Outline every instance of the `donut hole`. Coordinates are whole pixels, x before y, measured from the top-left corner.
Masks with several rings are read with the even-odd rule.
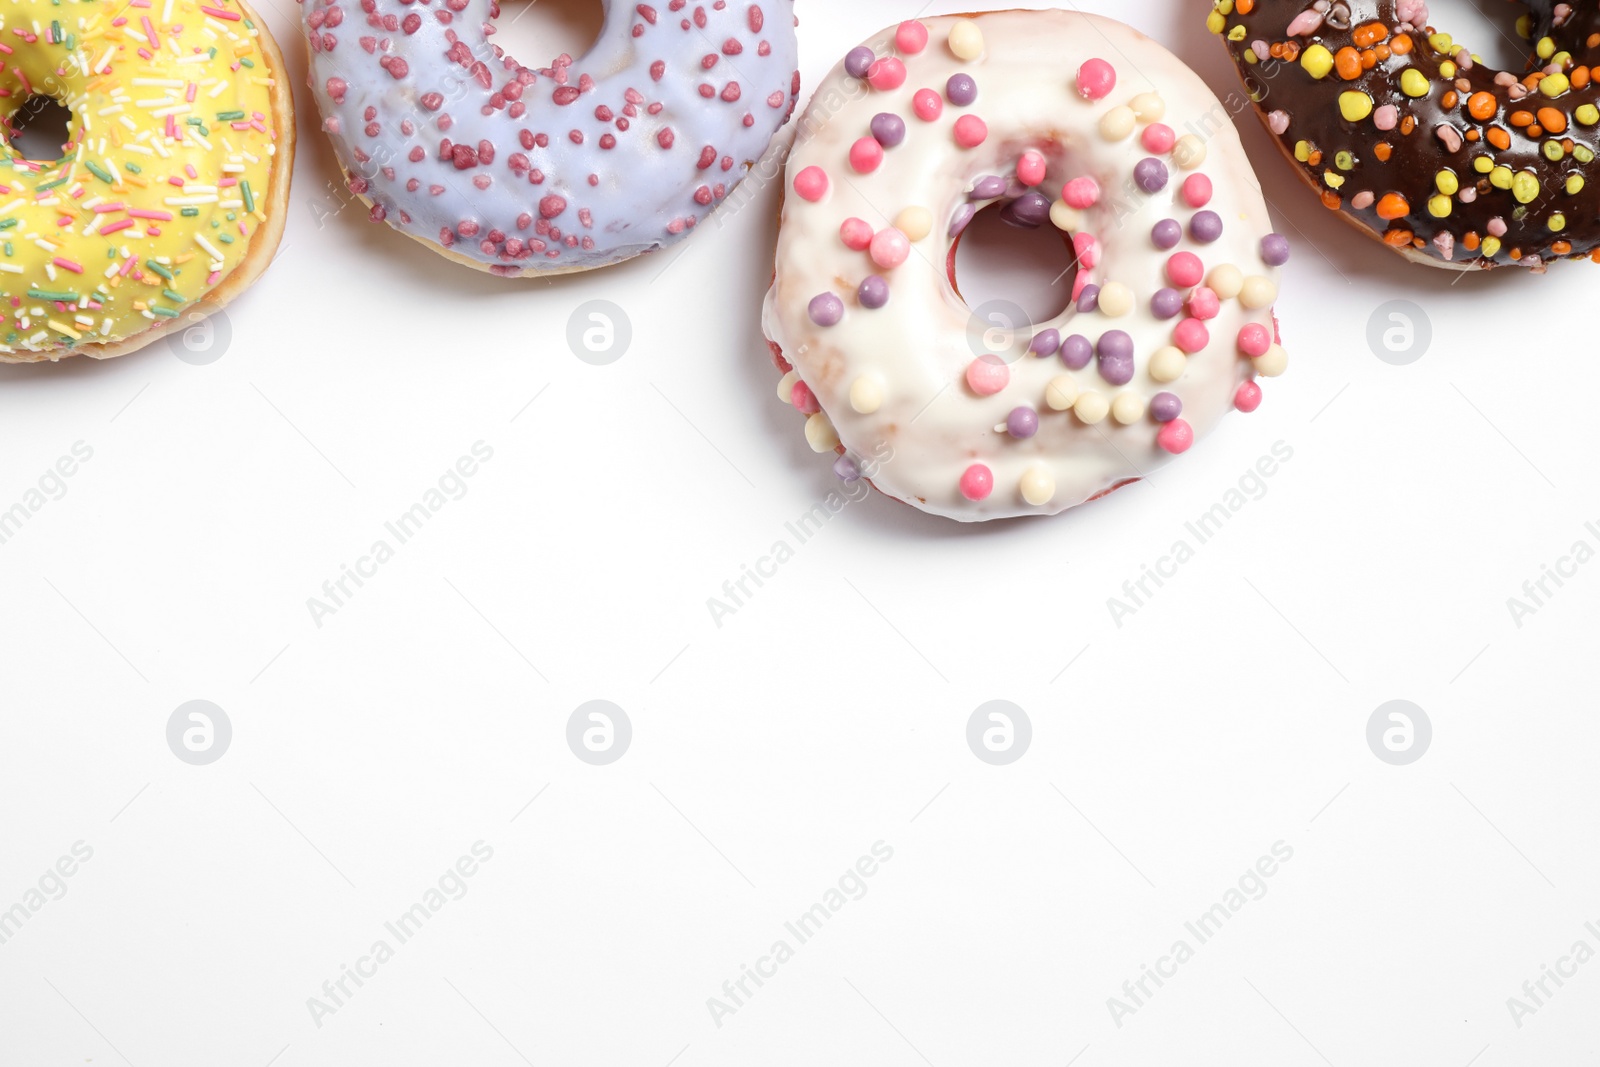
[[[34,162],[52,163],[64,157],[67,143],[72,139],[72,111],[49,95],[36,94],[27,98],[21,107],[5,118],[4,138],[18,156]]]
[[[1046,223],[1036,228],[1019,228],[1003,219],[1003,203],[993,204],[978,213],[955,243],[949,266],[951,284],[973,312],[1000,303],[1016,305],[1034,325],[1061,316],[1071,305],[1077,269],[1071,236]]]
[[[1532,44],[1519,36],[1516,28],[1517,20],[1529,10],[1521,3],[1484,3],[1480,0],[1429,0],[1429,22],[1437,31],[1450,34],[1456,44],[1465,46],[1490,68],[1523,74],[1533,50]]]
[[[564,53],[576,59],[589,52],[599,39],[604,21],[604,7],[599,0],[502,0],[500,17],[493,21],[491,42],[523,65],[538,69],[551,65],[556,57]]]

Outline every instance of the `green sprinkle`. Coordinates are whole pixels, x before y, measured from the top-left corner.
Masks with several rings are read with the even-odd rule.
[[[246,112],[242,110],[231,110],[217,113],[215,117],[219,121],[226,121],[243,120],[246,116]]]
[[[146,260],[145,266],[160,276],[170,281],[174,280],[174,274],[165,266],[153,260]]]
[[[216,236],[220,242],[231,245],[235,240],[234,236],[224,233],[220,233]]]
[[[195,207],[183,207],[180,212],[181,215],[185,217],[195,217],[199,215],[199,209]]]
[[[11,257],[14,253],[13,242],[7,241],[3,245],[3,249],[5,257]]]
[[[164,297],[180,305],[184,303],[186,298],[181,294],[169,288],[164,288],[160,291]]]
[[[77,46],[75,34],[69,34],[66,39],[66,44],[70,52],[71,51],[75,51]]]
[[[244,180],[240,184],[244,204],[247,212],[253,212],[256,206],[254,196],[248,180]]]
[[[36,191],[40,192],[55,188],[63,184],[68,180],[66,175],[47,183],[41,184],[36,187]]]
[[[110,172],[99,165],[92,161],[85,161],[85,165],[95,177],[108,184],[113,184],[115,180]]]
[[[62,38],[61,28],[58,20],[52,20],[51,25],[51,42],[60,42]]]
[[[77,302],[80,295],[74,292],[46,290],[30,287],[26,292],[30,298],[64,302]]]
[[[254,62],[247,58],[240,57],[238,61],[243,66],[253,69],[255,66]]]
[[[180,311],[158,306],[153,306],[148,309],[155,315],[170,318],[175,318],[179,317]]]
[[[142,169],[138,164],[130,162],[125,162],[123,165],[124,169],[135,174],[142,174]]]
[[[17,218],[6,218],[0,221],[0,230],[7,229],[18,225],[19,221]]]

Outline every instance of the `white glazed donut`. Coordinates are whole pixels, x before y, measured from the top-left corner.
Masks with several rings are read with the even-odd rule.
[[[1214,427],[1230,409],[1255,410],[1262,396],[1255,377],[1281,374],[1286,364],[1271,310],[1288,242],[1272,232],[1260,189],[1228,114],[1198,76],[1157,43],[1116,21],[1070,11],[1007,11],[916,20],[878,33],[829,74],[798,126],[764,326],[783,377],[778,393],[808,415],[805,434],[815,451],[840,453],[834,470],[848,481],[864,475],[882,492],[929,512],[965,521],[1060,512],[1146,475]],[[974,341],[997,332],[975,322],[948,274],[956,241],[977,211],[994,204],[1017,226],[1053,225],[1071,234],[1079,267],[1072,307],[1052,321],[1001,330],[998,346]]]
[[[799,86],[793,0],[603,0],[607,16],[597,45],[576,61],[565,54],[540,71],[522,66],[491,42],[498,0],[302,0],[310,54],[310,84],[351,190],[371,205],[370,216],[430,245],[454,261],[505,276],[559,273],[605,266],[664,246],[684,237],[728,196],[793,111]]]

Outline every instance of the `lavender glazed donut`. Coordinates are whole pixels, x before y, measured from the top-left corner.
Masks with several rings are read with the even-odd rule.
[[[660,248],[684,237],[728,196],[793,112],[799,89],[793,0],[660,0],[659,6],[604,0],[605,24],[595,48],[577,60],[563,54],[544,70],[524,67],[492,43],[498,0],[304,0],[302,16],[310,51],[310,85],[351,190],[371,206],[370,215],[461,264],[505,276],[563,273],[607,266]]]
[[[1057,513],[1135,481],[1187,449],[1232,410],[1255,411],[1263,397],[1256,378],[1281,375],[1288,364],[1271,312],[1289,243],[1273,232],[1260,187],[1227,114],[1199,77],[1166,49],[1119,22],[1078,12],[1039,10],[921,18],[884,30],[856,49],[825,79],[797,127],[764,326],[782,377],[778,395],[806,415],[805,438],[847,482],[866,476],[875,488],[927,512],[964,521]],[[981,347],[973,338],[974,321],[949,269],[955,244],[978,212],[991,206],[1017,227],[1051,226],[1070,236],[1076,249],[1075,305],[1047,321],[987,331]]]

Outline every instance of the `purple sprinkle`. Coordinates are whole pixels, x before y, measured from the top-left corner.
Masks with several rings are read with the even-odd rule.
[[[1190,223],[1190,234],[1196,242],[1209,244],[1220,238],[1223,232],[1223,222],[1220,216],[1215,211],[1203,210],[1194,215]]]
[[[899,116],[888,113],[879,113],[871,120],[870,127],[873,136],[884,148],[892,148],[902,143],[906,135],[906,124]]]
[[[1038,415],[1032,407],[1020,406],[1010,412],[1007,419],[1007,429],[1011,436],[1018,438],[1031,438],[1038,430]]]
[[[1169,178],[1168,168],[1160,160],[1153,158],[1146,158],[1139,161],[1134,168],[1134,181],[1144,192],[1152,194],[1158,192],[1167,185]]]
[[[1287,263],[1290,257],[1290,244],[1286,237],[1276,233],[1272,233],[1263,238],[1261,244],[1261,252],[1263,260],[1267,265],[1275,267],[1281,266]]]
[[[857,295],[859,303],[864,307],[870,309],[880,309],[888,303],[890,295],[890,288],[886,279],[877,275],[870,275],[860,283]]]
[[[948,230],[948,236],[953,238],[962,234],[979,211],[976,205],[970,203],[962,206],[955,213]]]
[[[808,307],[810,317],[817,326],[830,327],[840,323],[845,310],[843,302],[837,295],[827,292],[818,295],[811,300]]]
[[[1050,199],[1037,191],[1027,191],[1001,209],[1001,220],[1013,226],[1028,229],[1036,229],[1049,219],[1052,203]]]
[[[1149,409],[1153,418],[1158,422],[1165,423],[1174,420],[1181,414],[1183,405],[1179,397],[1170,392],[1163,391],[1156,394],[1151,398]]]
[[[990,200],[1002,196],[1007,190],[1007,180],[1002,176],[988,175],[978,179],[969,195],[971,200]]]
[[[1035,336],[1030,346],[1029,351],[1038,357],[1044,358],[1055,354],[1061,347],[1061,335],[1057,329],[1046,329]]]
[[[876,56],[873,50],[864,46],[860,46],[850,51],[845,58],[844,65],[847,73],[856,78],[863,78],[871,66],[876,60]]]
[[[839,456],[833,464],[833,470],[837,477],[848,483],[860,480],[861,472],[855,460],[847,453]]]
[[[971,105],[977,99],[978,89],[975,81],[970,75],[963,73],[957,73],[948,80],[946,89],[948,99],[959,108]]]
[[[1175,219],[1164,219],[1155,224],[1152,230],[1152,239],[1156,247],[1163,250],[1168,250],[1176,246],[1182,238],[1182,227]]]
[[[1098,299],[1100,290],[1100,286],[1091,284],[1084,287],[1080,293],[1077,305],[1077,310],[1082,313],[1092,313],[1098,310]]]
[[[1059,357],[1067,368],[1075,370],[1080,370],[1087,366],[1093,355],[1093,347],[1086,337],[1075,334],[1067,337],[1062,341],[1059,351]]]
[[[1183,307],[1184,297],[1178,290],[1169,287],[1160,289],[1151,297],[1151,311],[1157,319],[1168,320],[1179,314]]]

